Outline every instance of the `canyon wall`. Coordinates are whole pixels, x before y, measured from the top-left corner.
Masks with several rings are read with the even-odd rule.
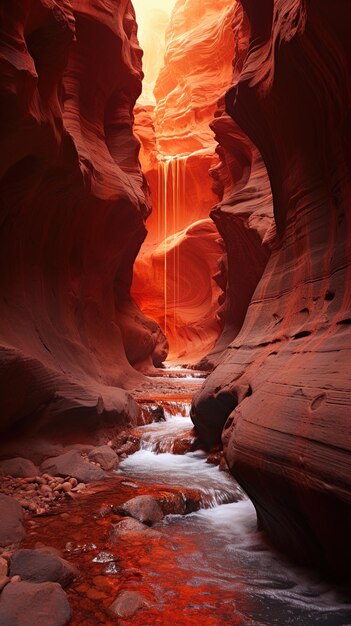
[[[158,325],[144,316],[130,296],[133,262],[146,235],[145,220],[151,211],[148,190],[138,163],[139,144],[132,132],[134,104],[141,91],[141,51],[138,45],[134,10],[129,0],[13,0],[0,8],[2,36],[0,55],[1,78],[0,161],[1,233],[0,318],[0,429],[14,434],[29,425],[31,432],[69,428],[94,429],[104,420],[111,424],[134,423],[138,413],[138,407],[124,391],[141,381],[142,377],[132,365],[142,368],[160,364],[167,355],[167,341]]]
[[[194,402],[193,419],[203,439],[209,447],[222,439],[230,469],[255,503],[260,524],[276,544],[302,560],[314,559],[336,575],[349,575],[351,507],[350,368],[350,266],[351,262],[350,203],[351,199],[350,154],[351,139],[350,114],[350,75],[351,47],[348,27],[351,17],[350,3],[339,0],[331,5],[325,0],[268,0],[259,4],[251,0],[242,0],[250,27],[250,43],[240,76],[226,97],[227,111],[258,148],[266,165],[272,188],[277,232],[269,261],[252,299],[242,328]]]
[[[219,201],[210,214],[225,244],[225,252],[219,264],[219,270],[214,278],[224,292],[220,297],[221,308],[217,312],[223,328],[221,335],[210,353],[205,356],[197,366],[203,369],[211,369],[220,362],[223,352],[240,331],[253,294],[262,275],[270,255],[270,242],[274,239],[275,227],[273,216],[273,203],[269,179],[265,165],[257,148],[249,138],[225,111],[225,101],[224,97],[219,100],[214,119],[210,126],[218,143],[216,150],[219,160],[218,164],[209,171],[213,181],[213,191],[217,194]],[[235,46],[232,81],[235,84],[242,69],[249,42],[249,24],[240,4],[236,4],[231,26],[233,42]]]
[[[207,171],[217,165],[216,144],[213,133],[209,127],[215,113],[218,100],[231,82],[234,45],[231,25],[234,12],[232,0],[178,0],[174,8],[166,35],[165,63],[156,82],[155,90],[156,104],[154,111],[149,107],[140,108],[137,115],[137,132],[142,144],[141,161],[151,189],[154,210],[148,222],[149,234],[135,267],[133,295],[143,310],[154,317],[166,332],[170,345],[170,357],[188,363],[195,363],[212,348],[221,330],[221,322],[216,313],[221,289],[211,278],[218,273],[218,263],[223,253],[223,245],[216,229],[208,214],[217,201]],[[154,143],[149,129],[145,131],[145,124],[150,117],[154,126]]]

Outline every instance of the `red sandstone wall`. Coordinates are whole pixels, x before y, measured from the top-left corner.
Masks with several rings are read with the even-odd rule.
[[[119,387],[129,388],[141,377],[130,364],[160,363],[167,354],[166,341],[157,324],[144,317],[129,295],[134,259],[146,234],[144,222],[150,211],[147,188],[137,162],[139,145],[132,133],[133,107],[141,89],[141,51],[137,43],[134,11],[129,0],[13,0],[0,8],[1,29],[0,68],[1,73],[0,172],[1,273],[0,278],[0,418],[2,431],[30,421],[41,428],[58,420],[62,429],[65,421],[95,427],[104,418],[134,420],[138,408]]]
[[[335,573],[349,575],[350,550],[349,531],[351,521],[350,354],[351,343],[350,250],[350,151],[351,145],[350,122],[350,71],[351,53],[348,26],[351,18],[349,2],[337,1],[332,6],[325,0],[280,0],[259,2],[242,0],[250,24],[251,42],[237,85],[227,95],[227,111],[257,146],[266,164],[272,187],[277,235],[270,260],[251,302],[244,325],[194,403],[193,418],[204,440],[210,445],[220,440],[222,429],[226,456],[231,469],[255,503],[260,523],[279,546],[304,559],[314,557]]]

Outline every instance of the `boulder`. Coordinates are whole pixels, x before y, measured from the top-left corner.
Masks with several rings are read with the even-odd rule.
[[[119,511],[123,514],[134,518],[144,524],[151,525],[162,520],[164,516],[162,509],[156,499],[150,496],[142,495],[131,499],[119,507]]]
[[[50,458],[45,460],[41,467],[42,471],[45,472],[64,477],[69,476],[73,476],[80,482],[87,483],[102,480],[106,478],[106,473],[82,458],[78,451],[72,450],[56,457]]]
[[[24,549],[15,552],[11,559],[10,566],[10,576],[19,575],[22,580],[38,583],[47,582],[54,582],[59,583],[64,588],[73,581],[75,574],[75,568],[69,563],[55,554],[51,554],[43,550],[36,550]]]
[[[67,597],[61,586],[56,583],[49,583],[35,584],[27,582],[9,583],[5,588],[0,597],[0,626],[65,626],[69,623],[71,616],[71,612]]]
[[[132,533],[147,533],[148,537],[157,537],[161,536],[161,534],[135,519],[128,517],[117,524],[113,528],[110,535],[110,541],[115,544],[119,539],[123,539],[126,535],[130,535]]]
[[[0,461],[0,475],[11,476],[17,478],[29,478],[34,477],[38,474],[37,469],[33,463],[29,460],[24,458],[20,457],[16,458]]]
[[[11,544],[18,543],[22,540],[25,534],[23,523],[23,510],[19,503],[14,499],[9,496],[0,494],[0,509],[1,513],[0,518],[0,546],[6,546]]]
[[[117,455],[111,447],[107,445],[103,445],[92,449],[88,456],[89,460],[99,464],[104,471],[110,471],[114,469],[118,466],[119,460]]]
[[[149,606],[147,599],[141,594],[136,591],[129,590],[131,591],[123,591],[118,595],[116,599],[110,607],[110,612],[118,617],[126,619],[132,617],[136,612],[142,608],[145,608]]]

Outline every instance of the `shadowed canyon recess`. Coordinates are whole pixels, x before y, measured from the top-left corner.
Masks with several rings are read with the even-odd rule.
[[[269,0],[14,0],[0,3],[0,435],[0,626],[76,626],[164,624],[266,626],[349,626],[351,622],[350,564],[351,560],[351,391],[350,278],[351,256],[351,6],[342,0]]]

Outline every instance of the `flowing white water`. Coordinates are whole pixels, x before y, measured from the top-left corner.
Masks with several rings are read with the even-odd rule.
[[[202,501],[204,506],[215,506],[222,503],[240,499],[243,495],[241,490],[233,478],[215,466],[208,464],[206,454],[200,451],[183,454],[173,454],[177,441],[187,440],[191,442],[195,439],[191,432],[194,425],[190,418],[179,414],[174,416],[166,411],[167,421],[141,427],[142,435],[140,450],[126,459],[119,465],[124,474],[146,482],[171,486],[178,486],[200,490],[203,495]],[[180,411],[189,415],[189,404],[184,411],[185,404],[181,404]]]
[[[204,583],[222,591],[227,590],[235,600],[235,610],[246,617],[245,624],[259,626],[351,626],[351,605],[348,599],[314,574],[302,568],[294,567],[281,556],[268,547],[263,535],[257,531],[256,512],[251,502],[246,499],[232,504],[225,504],[212,509],[202,510],[185,517],[177,516],[169,516],[164,525],[165,532],[172,537],[180,533],[190,535],[196,543],[198,549],[190,555],[182,555],[182,566],[187,568],[190,573],[188,584],[200,588]]]
[[[206,455],[200,451],[179,455],[170,452],[175,441],[189,435],[192,424],[183,405],[178,415],[174,416],[167,412],[167,421],[142,427],[141,450],[121,463],[120,468],[127,476],[149,483],[198,489],[202,494],[202,510],[187,516],[169,516],[159,525],[163,532],[176,547],[179,537],[190,537],[196,548],[189,553],[180,552],[179,557],[180,564],[189,574],[187,585],[199,588],[199,607],[207,606],[208,598],[206,588],[216,589],[223,605],[227,604],[229,613],[240,618],[240,623],[249,626],[351,626],[351,606],[343,596],[310,572],[293,566],[282,557],[268,547],[263,535],[257,531],[256,513],[252,504],[245,496],[231,476],[206,462]],[[156,592],[162,596],[163,585],[154,581]],[[208,610],[212,615],[216,607],[208,604]]]

